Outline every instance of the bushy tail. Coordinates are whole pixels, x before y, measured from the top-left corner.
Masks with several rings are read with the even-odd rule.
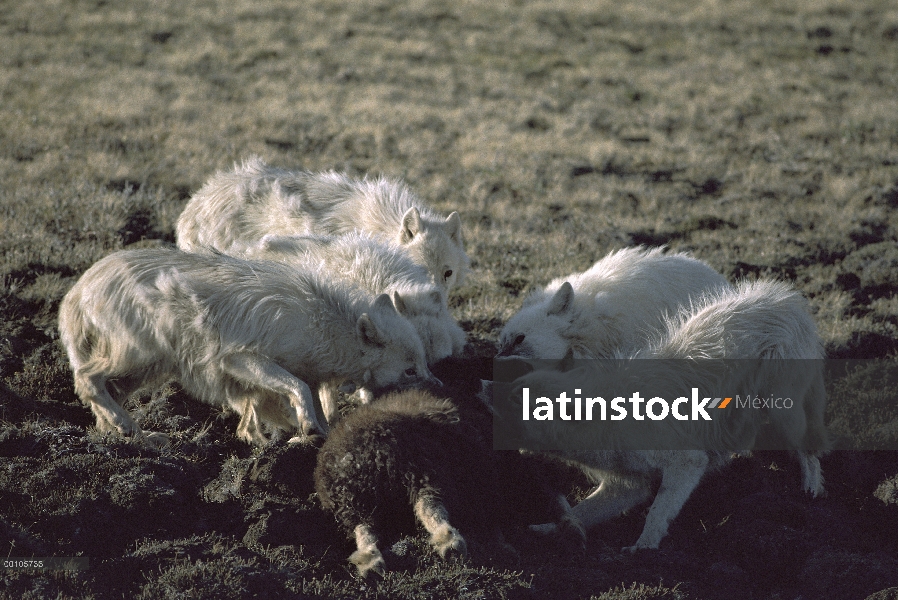
[[[80,303],[80,294],[78,289],[72,289],[64,298],[60,306],[59,323],[60,340],[69,358],[73,372],[91,359],[97,338],[96,332],[87,318]]]

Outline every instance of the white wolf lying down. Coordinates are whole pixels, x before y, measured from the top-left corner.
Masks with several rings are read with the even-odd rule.
[[[95,414],[98,429],[142,435],[140,428],[107,391],[106,381],[115,379],[125,391],[173,378],[179,381],[187,392],[206,402],[228,406],[242,416],[236,433],[244,440],[260,444],[268,441],[262,427],[307,433],[325,432],[317,420],[310,386],[339,385],[348,380],[375,389],[396,385],[411,385],[432,379],[418,338],[408,321],[397,314],[387,294],[372,303],[356,301],[346,286],[269,261],[250,262],[227,257],[183,253],[177,250],[149,249],[116,252],[91,266],[62,300],[60,311],[60,336],[73,368],[76,392]],[[146,436],[154,443],[166,443],[163,434]]]
[[[627,353],[635,350],[664,329],[666,316],[674,314],[709,292],[731,288],[725,278],[705,263],[686,254],[663,254],[663,248],[647,249],[638,247],[622,249],[606,256],[585,272],[556,279],[526,299],[521,310],[509,320],[500,334],[499,355],[532,358],[560,359],[572,348],[575,358],[609,358],[619,351]]]
[[[460,354],[466,342],[465,333],[449,313],[445,290],[431,282],[426,269],[414,263],[401,249],[384,243],[363,232],[354,232],[338,236],[283,236],[267,235],[257,244],[247,249],[247,258],[274,260],[311,269],[354,285],[372,298],[380,293],[388,293],[394,299],[397,311],[412,323],[423,343],[428,364],[432,364],[448,356]]]
[[[209,247],[229,255],[239,255],[249,245],[257,243],[265,235],[338,235],[357,230],[365,231],[385,241],[403,247],[414,261],[428,269],[436,283],[448,289],[462,282],[469,268],[469,259],[463,250],[461,218],[456,211],[445,218],[423,204],[402,181],[382,177],[375,179],[354,179],[344,174],[333,172],[315,173],[303,170],[290,171],[269,166],[258,157],[252,157],[231,171],[217,173],[192,197],[179,218],[176,231],[178,248],[190,252],[203,252]]]
[[[686,385],[707,389],[749,389],[758,394],[785,386],[794,394],[792,410],[771,410],[766,413],[780,440],[797,453],[802,468],[803,489],[818,497],[824,489],[818,456],[830,448],[823,417],[826,400],[822,377],[822,348],[805,299],[783,282],[758,281],[706,296],[694,308],[668,320],[668,331],[660,340],[631,355],[632,359],[757,359],[757,369],[748,373],[741,369],[739,380],[699,370],[708,381],[697,381],[665,360],[659,368],[646,368],[665,389],[682,389]],[[707,470],[724,465],[733,453],[751,449],[760,425],[760,410],[742,410],[736,421],[715,418],[711,428],[697,428],[693,422],[667,418],[654,422],[626,419],[611,426],[584,421],[564,429],[567,439],[597,448],[662,448],[665,441],[687,440],[696,448],[717,448],[712,450],[550,450],[552,454],[580,467],[599,487],[570,512],[586,528],[612,518],[649,498],[651,477],[661,473],[661,486],[651,506],[642,535],[630,549],[657,548],[674,519]],[[612,373],[580,368],[564,373],[542,369],[515,380],[514,387],[530,387],[532,396],[557,397],[557,392],[575,387],[585,390],[603,389]],[[558,421],[520,421],[528,441],[551,444],[559,434]],[[817,359],[806,368],[795,369],[767,359]],[[635,360],[632,361],[631,387],[646,383]],[[536,530],[549,531],[555,526],[543,525]]]

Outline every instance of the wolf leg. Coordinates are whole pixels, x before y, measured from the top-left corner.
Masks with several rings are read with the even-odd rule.
[[[824,481],[818,457],[831,449],[831,442],[828,431],[824,423],[824,416],[826,401],[826,393],[823,383],[822,375],[818,375],[814,380],[810,390],[804,397],[803,408],[806,416],[807,426],[806,434],[799,452],[799,461],[802,467],[803,483],[803,488],[815,497],[825,494],[823,485]]]
[[[262,429],[262,424],[256,409],[255,398],[248,394],[243,403],[241,403],[241,418],[237,428],[237,436],[240,438],[257,445],[264,445],[269,441]]]
[[[794,406],[787,408],[772,408],[768,410],[770,420],[778,434],[788,447],[795,450],[801,468],[803,489],[816,497],[824,493],[822,475],[818,458],[830,448],[829,434],[824,423],[824,415],[826,403],[826,392],[823,382],[823,375],[818,360],[808,365],[802,365],[787,377],[783,377],[784,383],[778,383],[777,387],[790,397],[795,399]]]
[[[463,557],[467,555],[467,543],[460,534],[448,521],[448,514],[442,503],[434,496],[425,492],[418,495],[414,505],[414,511],[417,518],[431,535],[430,543],[442,558],[447,559],[454,556]]]
[[[819,497],[825,493],[823,485],[823,477],[819,459],[811,453],[800,451],[796,452],[801,467],[803,486],[803,490],[810,493],[815,497]]]
[[[123,435],[140,435],[142,431],[126,410],[113,399],[106,387],[106,377],[100,373],[90,373],[86,369],[75,372],[75,390],[84,402],[88,404],[95,416],[97,429],[104,431],[114,430]]]
[[[661,486],[649,510],[643,531],[635,545],[623,549],[634,553],[638,549],[647,548],[656,549],[667,533],[669,524],[677,515],[686,501],[699,483],[708,466],[709,456],[703,451],[676,451],[676,460],[664,467],[663,470]]]
[[[581,549],[585,549],[586,541],[586,529],[582,522],[573,514],[572,509],[565,495],[558,494],[555,501],[556,509],[560,515],[558,518],[558,530],[562,539]]]
[[[580,549],[585,549],[586,541],[586,531],[584,526],[577,517],[573,515],[572,509],[565,495],[557,494],[552,505],[555,522],[536,525],[532,525],[528,528],[536,533],[547,534],[555,534],[568,543]]]
[[[608,474],[602,481],[598,488],[587,497],[571,509],[570,515],[581,523],[583,527],[588,528],[613,518],[625,511],[648,499],[650,492],[649,481],[643,476],[638,475],[630,476],[623,476],[615,474]]]
[[[380,551],[377,546],[378,540],[370,526],[363,524],[355,526],[354,533],[356,541],[357,550],[350,555],[349,561],[357,567],[360,577],[365,578],[372,573],[376,573],[382,575],[385,571],[385,561]]]
[[[311,391],[306,383],[300,380],[275,363],[264,357],[248,353],[239,353],[226,356],[222,361],[222,368],[225,373],[248,385],[258,387],[285,396],[289,399],[288,416],[296,429],[307,435],[318,433],[325,436],[325,431],[318,422],[314,408],[314,400]]]
[[[792,409],[778,409],[774,408],[769,410],[771,422],[779,435],[796,453],[801,468],[803,489],[816,497],[823,493],[823,484],[820,464],[812,448],[807,446],[824,446],[829,442],[825,427],[822,423],[822,417],[818,418],[815,414],[807,415],[805,410],[813,407],[799,405]],[[808,416],[816,420],[810,424],[807,419]]]
[[[99,431],[116,431],[120,434],[159,449],[169,446],[169,439],[167,435],[159,432],[143,431],[124,408],[112,398],[106,387],[106,377],[98,373],[87,376],[82,372],[77,372],[75,376],[75,386],[79,396],[88,403],[96,418],[96,426]]]
[[[338,390],[332,383],[322,383],[318,389],[318,394],[324,418],[330,426],[339,418],[338,403],[338,399],[339,395]]]

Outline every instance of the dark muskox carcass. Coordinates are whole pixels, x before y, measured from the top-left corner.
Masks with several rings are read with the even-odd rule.
[[[332,512],[355,541],[358,549],[349,557],[362,576],[385,569],[385,560],[378,546],[388,539],[414,530],[416,520],[429,532],[431,545],[442,558],[466,556],[468,544],[462,533],[475,536],[491,548],[507,554],[514,551],[503,541],[502,531],[512,526],[525,525],[535,511],[559,520],[564,513],[553,484],[544,484],[541,469],[516,452],[497,452],[491,449],[491,419],[484,408],[439,398],[418,389],[386,396],[369,405],[363,405],[340,421],[319,452],[314,482],[323,507]]]

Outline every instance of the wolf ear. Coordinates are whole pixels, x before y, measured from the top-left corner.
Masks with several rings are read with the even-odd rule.
[[[462,225],[459,213],[454,210],[446,219],[444,226],[445,231],[452,241],[460,247],[462,246]]]
[[[371,310],[383,313],[396,315],[396,307],[394,306],[389,294],[382,294],[373,300],[375,301],[371,303]]]
[[[401,222],[402,223],[401,227],[400,240],[402,244],[408,244],[421,230],[421,223],[419,211],[416,207],[410,207],[403,216]]]
[[[393,291],[393,304],[397,312],[401,315],[406,315],[409,311],[407,304],[398,291]]]
[[[573,288],[569,282],[564,282],[551,300],[548,307],[547,315],[562,315],[571,311],[573,306],[574,294]]]
[[[380,331],[367,313],[363,313],[359,318],[357,322],[357,333],[363,344],[378,347],[384,347],[385,341]]]
[[[372,305],[372,308],[379,311],[386,311],[392,313],[396,313],[396,308],[393,303],[389,295],[385,293],[378,296],[374,301]]]

